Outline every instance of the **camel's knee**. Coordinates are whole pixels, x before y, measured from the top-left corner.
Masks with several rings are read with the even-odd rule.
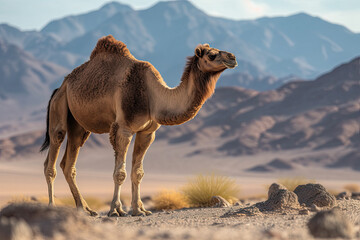
[[[55,168],[45,168],[44,171],[45,176],[47,181],[53,181],[55,178],[57,174],[57,172]]]
[[[75,167],[71,167],[73,168],[65,169],[63,170],[65,178],[68,179],[75,179],[76,177],[76,173],[77,175],[76,170],[76,168]]]
[[[114,173],[113,178],[114,178],[114,182],[119,185],[122,185],[123,184],[125,180],[127,175],[125,170],[123,169],[119,169],[121,170],[118,170]]]
[[[132,182],[136,184],[140,184],[144,176],[144,172],[143,169],[139,169],[137,170],[132,172],[131,178]]]

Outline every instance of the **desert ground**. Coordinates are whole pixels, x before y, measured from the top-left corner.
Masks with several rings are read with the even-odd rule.
[[[267,190],[270,184],[282,178],[302,177],[323,184],[329,191],[336,192],[343,191],[346,184],[360,184],[358,172],[347,169],[327,169],[320,167],[297,168],[290,170],[265,173],[250,172],[245,170],[260,163],[270,161],[276,157],[281,158],[300,156],[306,154],[305,150],[261,154],[239,157],[222,157],[215,154],[204,154],[190,155],[195,148],[189,144],[172,145],[162,140],[155,142],[149,150],[144,163],[145,175],[142,185],[142,197],[152,196],[163,189],[172,189],[179,190],[194,174],[215,172],[233,178],[242,190],[239,198],[243,200],[235,206],[219,208],[193,208],[171,211],[154,211],[153,215],[144,217],[132,217],[110,218],[106,216],[108,205],[104,206],[100,209],[98,218],[79,215],[87,224],[83,231],[68,230],[49,236],[38,233],[37,239],[69,239],[67,234],[72,234],[71,239],[112,239],[116,238],[127,239],[312,239],[307,227],[307,222],[316,212],[309,212],[304,215],[297,210],[289,210],[265,212],[257,215],[232,214],[257,202],[266,200]],[[26,157],[9,160],[1,160],[0,165],[0,200],[2,208],[6,207],[12,199],[21,197],[46,198],[47,188],[43,173],[44,154],[33,154]],[[103,148],[89,147],[82,149],[77,166],[77,178],[80,189],[85,197],[95,197],[109,203],[113,189],[112,173],[113,169],[113,152],[109,145]],[[338,200],[336,205],[354,225],[355,236],[360,237],[360,200]],[[58,198],[71,196],[69,189],[59,166],[60,156],[57,165],[58,174],[55,183],[55,194]],[[122,195],[128,198],[131,194],[131,187],[129,177],[122,188]],[[131,151],[129,151],[127,164],[128,172],[131,165]],[[78,214],[75,208],[70,207],[71,214]],[[125,205],[125,210],[130,211],[129,205]],[[54,232],[59,230],[54,226]],[[30,228],[35,227],[30,224]]]

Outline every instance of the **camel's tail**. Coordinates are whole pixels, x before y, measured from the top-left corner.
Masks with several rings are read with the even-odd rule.
[[[47,109],[46,127],[46,132],[44,141],[40,149],[40,152],[42,152],[47,149],[48,149],[50,144],[49,127],[49,116],[50,106],[51,100],[55,94],[58,90],[60,88],[58,88],[54,90],[49,101]]]

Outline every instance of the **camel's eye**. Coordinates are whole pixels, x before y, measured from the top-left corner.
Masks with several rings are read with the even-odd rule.
[[[209,54],[208,57],[210,61],[212,61],[216,58],[216,54]]]

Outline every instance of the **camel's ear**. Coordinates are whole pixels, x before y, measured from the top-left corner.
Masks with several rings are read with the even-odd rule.
[[[198,45],[195,50],[195,54],[197,57],[202,58],[204,54],[204,50],[202,45]]]

